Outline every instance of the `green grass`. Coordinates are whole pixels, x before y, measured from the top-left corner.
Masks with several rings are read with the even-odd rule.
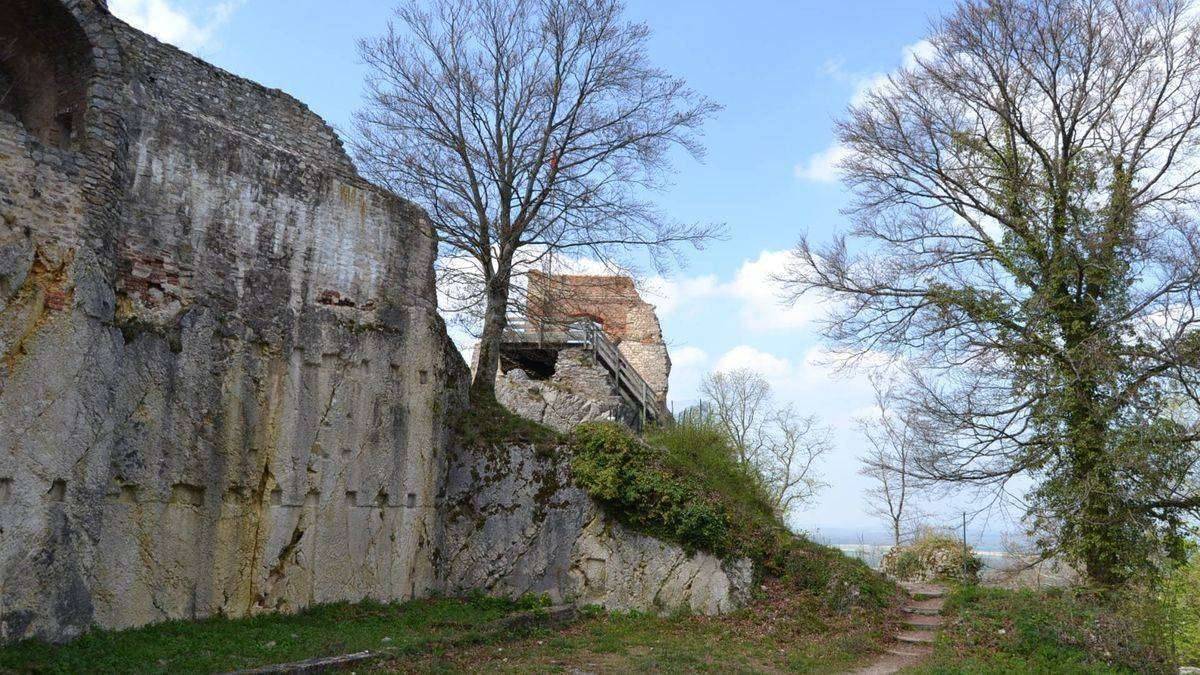
[[[541,449],[547,449],[565,444],[566,438],[553,429],[514,414],[493,398],[485,399],[473,396],[471,403],[455,422],[454,429],[457,441],[466,447],[487,450],[497,445],[521,443]]]
[[[814,593],[835,607],[864,606],[884,607],[895,599],[896,587],[861,562],[789,531],[774,511],[757,477],[738,463],[733,449],[723,435],[708,426],[683,424],[651,431],[643,441],[615,423],[581,424],[571,436],[573,478],[613,515],[627,525],[690,549],[721,555],[752,558],[761,574],[786,580],[793,589]]]
[[[948,619],[935,645],[934,653],[922,667],[905,672],[922,673],[1165,673],[1174,672],[1169,650],[1151,609],[1135,596],[1100,596],[1082,591],[1052,590],[1025,590],[1017,591],[969,586],[956,589],[948,599],[944,613]]]
[[[746,609],[721,617],[678,615],[665,617],[641,613],[611,613],[594,611],[576,624],[559,630],[542,630],[511,642],[428,652],[418,659],[395,659],[374,665],[379,671],[523,673],[528,672],[653,672],[674,673],[697,672],[842,672],[871,659],[893,630],[887,614],[863,609],[836,613],[811,594],[793,593],[782,587],[772,587],[757,602]]]
[[[53,645],[29,640],[0,650],[0,672],[76,673],[81,672],[128,673],[192,673],[219,672],[361,651],[387,648],[416,653],[439,641],[467,638],[487,623],[533,605],[534,600],[514,601],[478,597],[463,600],[451,599],[422,600],[398,604],[363,603],[321,605],[294,615],[273,614],[243,619],[215,618],[197,621],[172,621],[124,631],[94,631],[67,645]]]

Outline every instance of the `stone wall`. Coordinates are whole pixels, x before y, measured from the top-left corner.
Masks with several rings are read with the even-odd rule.
[[[419,209],[360,180],[332,130],[298,101],[235,77],[128,28],[90,0],[15,0],[5,11],[32,18],[62,40],[21,44],[21,60],[55,64],[56,78],[87,83],[83,107],[67,143],[23,107],[0,113],[0,640],[72,637],[93,624],[115,629],[166,619],[296,609],[318,601],[413,598],[437,586],[430,533],[436,525],[435,493],[446,436],[445,415],[462,405],[466,375],[435,311],[432,272],[434,241]],[[24,101],[38,98],[40,81],[11,54],[0,55],[0,64]],[[89,56],[86,62],[55,60],[62,49]],[[20,25],[0,23],[0,38]]]
[[[563,325],[584,317],[600,324],[607,335],[615,342],[622,353],[657,394],[661,404],[666,402],[671,363],[654,307],[642,299],[631,278],[623,276],[571,275],[549,275],[534,271],[528,274],[528,314],[532,321]]]
[[[599,605],[610,609],[664,612],[683,609],[712,615],[742,607],[752,593],[753,565],[749,559],[723,560],[701,552],[690,554],[679,547],[629,530],[609,517],[570,480],[566,449],[502,445],[485,450],[453,448],[442,485],[443,519],[436,559],[448,594],[478,589],[502,595],[547,594],[555,601]]]

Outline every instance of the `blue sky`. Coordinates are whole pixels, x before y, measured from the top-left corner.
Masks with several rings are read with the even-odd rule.
[[[658,198],[662,207],[680,220],[726,223],[731,237],[691,256],[689,265],[662,283],[656,301],[676,365],[671,385],[676,408],[693,402],[700,375],[713,368],[743,366],[760,369],[772,381],[778,397],[806,413],[816,413],[834,427],[837,449],[821,469],[831,486],[810,509],[794,517],[794,525],[841,539],[846,531],[880,529],[863,510],[862,481],[856,474],[861,443],[851,421],[870,407],[871,393],[862,376],[834,374],[812,322],[821,312],[820,303],[808,302],[793,308],[780,307],[769,276],[786,262],[786,252],[803,232],[824,240],[845,222],[839,211],[847,197],[827,161],[836,155],[832,124],[854,97],[888,72],[899,67],[926,34],[930,18],[949,8],[950,2],[913,0],[830,2],[770,0],[712,1],[628,0],[629,16],[652,26],[651,59],[726,108],[706,129],[707,156],[702,164],[681,158],[672,188]],[[378,33],[390,13],[391,2],[373,0],[109,0],[114,11],[131,22],[226,69],[297,96],[338,128],[347,128],[362,93],[363,68],[355,53],[355,39]],[[949,507],[940,519],[952,520]]]

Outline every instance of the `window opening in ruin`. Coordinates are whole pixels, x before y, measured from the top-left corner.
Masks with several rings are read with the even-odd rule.
[[[514,370],[522,370],[530,381],[544,381],[553,378],[556,372],[558,351],[554,349],[510,349],[501,353],[501,371],[506,374]]]
[[[581,313],[573,313],[569,315],[570,323],[573,324],[589,321],[595,323],[598,327],[603,328],[604,324],[604,320],[597,315],[590,313],[579,312]]]
[[[73,133],[74,113],[70,111],[65,111],[58,114],[55,119],[55,132],[57,136],[57,146],[64,148],[69,148],[73,139]]]

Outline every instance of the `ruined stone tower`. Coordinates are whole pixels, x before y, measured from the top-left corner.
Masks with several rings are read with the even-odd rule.
[[[530,320],[564,324],[583,317],[597,322],[656,393],[661,403],[666,402],[671,364],[669,355],[654,307],[642,299],[631,277],[615,275],[549,275],[534,271],[528,274],[528,312]]]

